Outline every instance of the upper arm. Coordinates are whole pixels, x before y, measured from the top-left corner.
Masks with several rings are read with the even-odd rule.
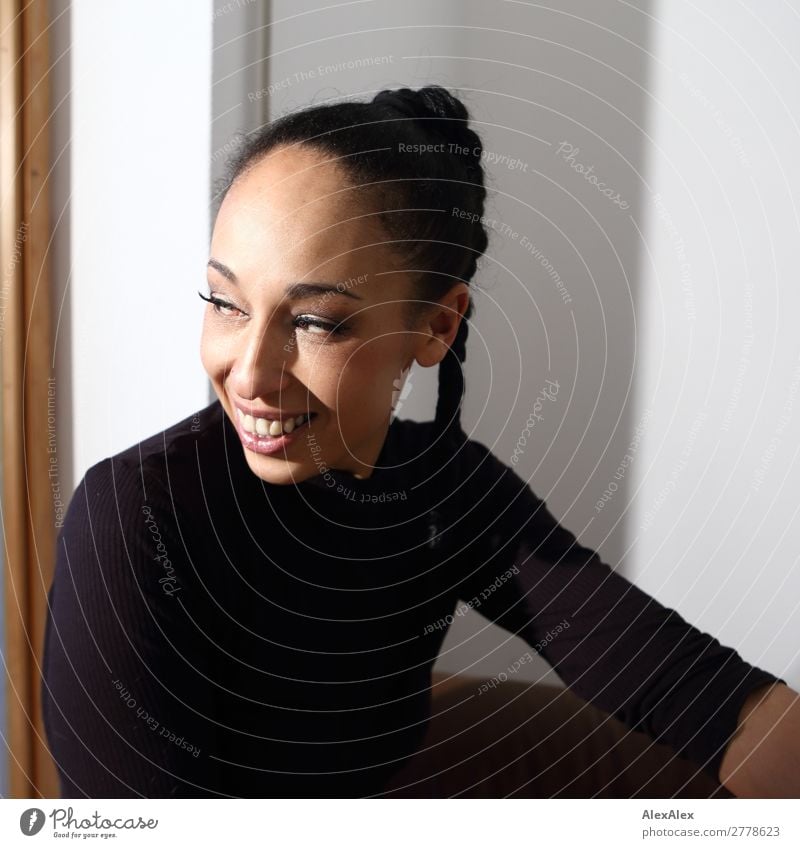
[[[153,482],[145,483],[139,468],[106,460],[91,467],[75,491],[57,541],[55,574],[49,594],[42,687],[44,719],[49,745],[59,772],[63,797],[161,797],[203,795],[214,781],[211,754],[213,698],[206,667],[192,619],[190,573],[165,493]]]
[[[473,442],[475,454],[484,460],[480,490],[490,492],[483,505],[485,519],[464,550],[461,599],[538,650],[572,691],[622,720],[627,726],[644,732],[704,766],[716,779],[725,744],[735,730],[738,713],[749,690],[780,679],[745,662],[737,652],[685,621],[676,610],[665,607],[605,563],[596,552],[580,544],[574,535],[561,525],[521,477],[494,457],[484,446]]]

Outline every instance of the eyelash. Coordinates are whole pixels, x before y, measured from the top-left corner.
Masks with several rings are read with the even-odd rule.
[[[300,315],[295,318],[292,323],[294,327],[309,326],[314,326],[324,330],[327,330],[329,334],[339,335],[343,334],[347,331],[348,327],[343,323],[334,324]],[[222,317],[229,318],[234,316],[225,315],[218,310],[221,308],[226,308],[235,309],[241,311],[230,303],[213,295],[207,296],[198,291],[198,295],[204,300],[212,304],[216,313]]]

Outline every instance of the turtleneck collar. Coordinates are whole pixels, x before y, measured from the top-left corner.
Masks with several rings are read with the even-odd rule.
[[[397,419],[393,419],[389,426],[380,451],[369,477],[359,478],[351,472],[341,469],[324,468],[320,473],[304,480],[296,485],[303,491],[323,492],[352,504],[378,502],[376,498],[383,495],[383,502],[390,496],[396,501],[407,494],[402,487],[403,482],[407,480],[407,468],[404,474],[403,461],[399,454],[397,442],[398,430],[400,426]]]

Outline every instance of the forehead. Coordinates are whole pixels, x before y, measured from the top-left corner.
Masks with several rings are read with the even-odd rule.
[[[238,178],[230,188],[219,210],[211,241],[211,256],[229,267],[245,284],[274,282],[281,285],[306,279],[335,281],[364,277],[358,288],[361,297],[374,301],[402,297],[410,280],[402,270],[402,261],[389,246],[388,239],[375,214],[353,189],[344,170],[326,155],[313,149],[298,146],[291,148],[278,148]]]

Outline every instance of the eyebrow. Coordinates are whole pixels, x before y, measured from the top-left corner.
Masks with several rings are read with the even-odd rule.
[[[312,281],[308,282],[296,282],[286,287],[286,298],[290,300],[299,300],[306,299],[319,294],[329,293],[343,295],[355,299],[362,299],[361,297],[348,289],[346,281],[334,283],[319,281]],[[224,264],[211,257],[208,262],[208,267],[213,268],[233,284],[238,285],[239,281],[234,272]]]

